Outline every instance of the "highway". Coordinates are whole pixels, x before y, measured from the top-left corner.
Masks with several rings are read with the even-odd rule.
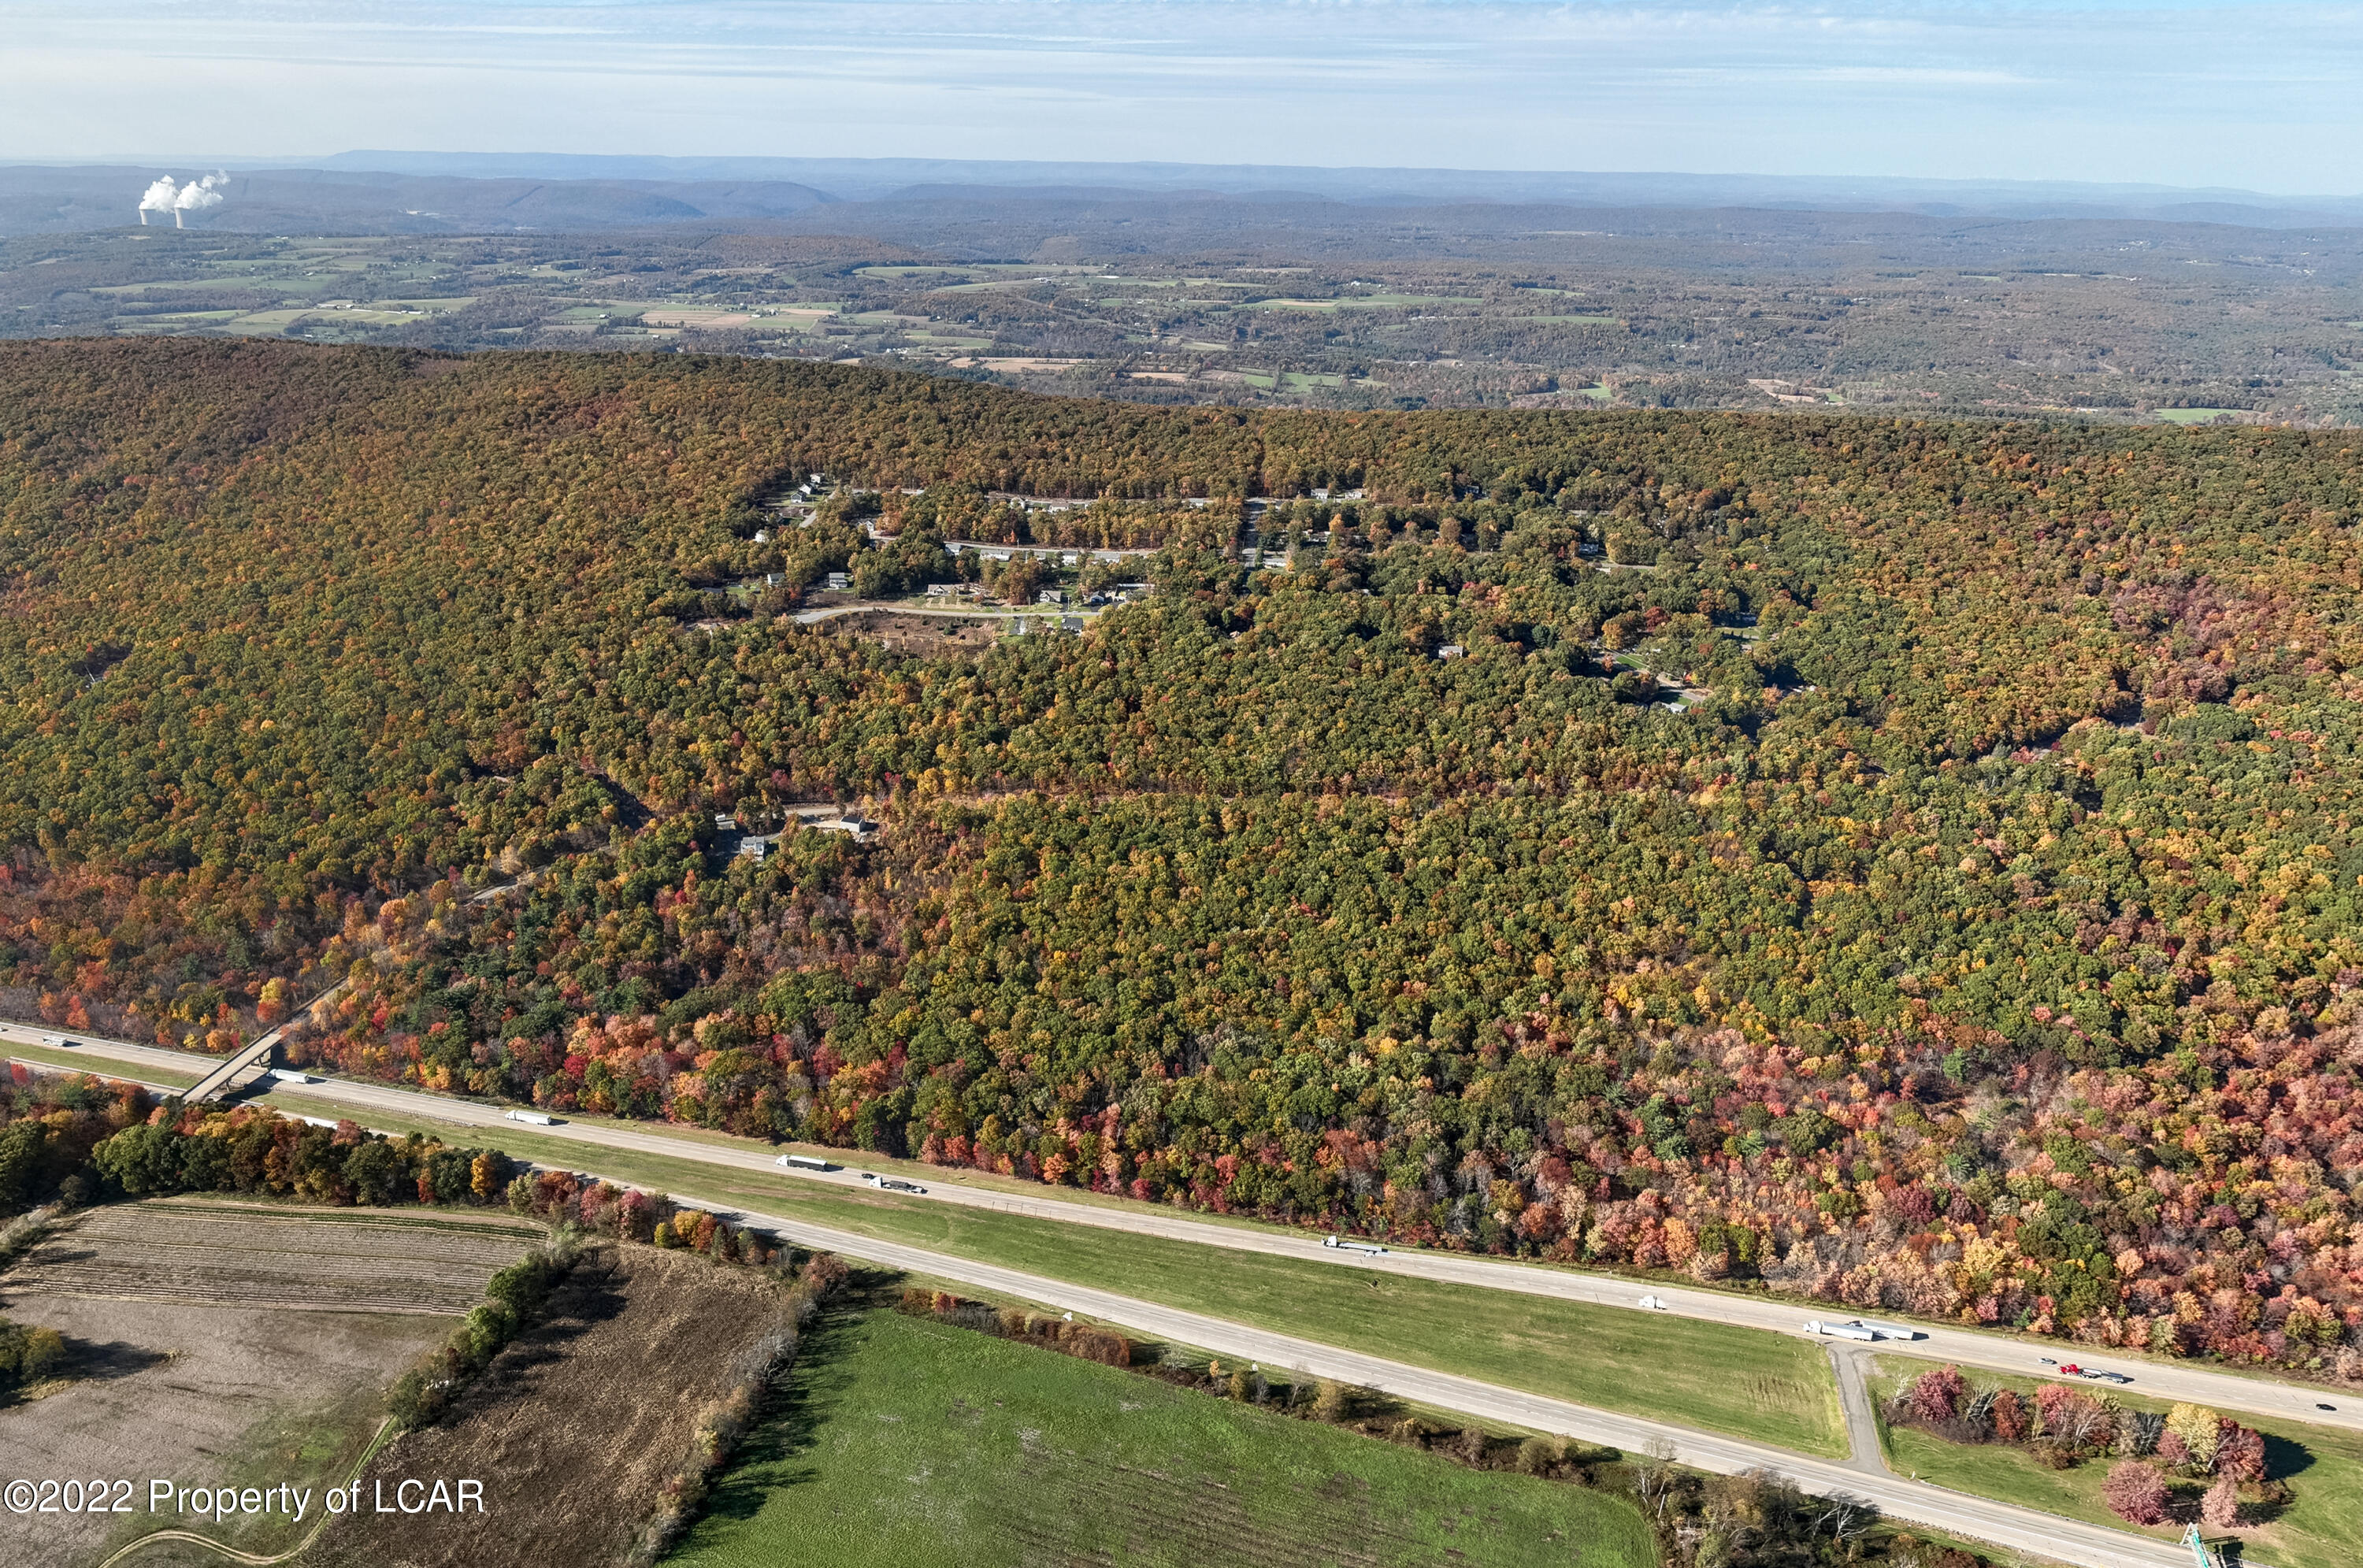
[[[2191,1559],[2179,1546],[1895,1476],[1883,1463],[1856,1345],[1829,1345],[1853,1452],[1845,1462],[1810,1458],[1784,1449],[1596,1408],[1347,1350],[1126,1296],[786,1216],[676,1197],[685,1207],[705,1208],[782,1240],[1089,1317],[1222,1356],[1243,1358],[1496,1422],[1644,1453],[1654,1441],[1681,1464],[1717,1474],[1775,1470],[1813,1494],[1869,1501],[1886,1516],[2083,1568],[2186,1568]],[[374,1106],[472,1125],[510,1125],[499,1112],[466,1102],[363,1084],[282,1084],[273,1089],[316,1099],[322,1112]],[[582,1142],[616,1149],[643,1148],[786,1176],[766,1158],[681,1140],[566,1122],[537,1132],[597,1134]],[[1341,1254],[1308,1242],[1304,1254],[1346,1266],[1386,1266],[1431,1253]],[[185,1073],[186,1054],[116,1043],[109,1051],[165,1059],[154,1064]],[[1197,1224],[1226,1246],[1241,1239],[1284,1242],[1289,1239]],[[852,1171],[811,1178],[861,1186]],[[962,1189],[930,1187],[929,1194],[958,1201]],[[1052,1201],[1069,1220],[1091,1211]],[[965,1193],[1001,1208],[997,1194]],[[43,1071],[59,1071],[53,1065],[18,1058]],[[43,1043],[50,1032],[23,1031]],[[147,1087],[170,1094],[172,1086],[150,1082]]]
[[[269,1060],[293,1021],[303,1016],[304,1009],[297,1010],[288,1021],[277,1025],[220,1063],[187,1090],[184,1098],[194,1103],[201,1103],[230,1093],[241,1077],[251,1072],[257,1078],[268,1070]],[[306,1009],[331,1000],[348,983],[341,979],[305,1005]]]
[[[971,1186],[920,1171],[926,1199],[1298,1260],[1639,1310],[1639,1297],[1650,1294],[1672,1315],[1805,1337],[1806,1321],[1852,1315],[1852,1309],[1737,1292],[1640,1282],[1557,1266],[1418,1249],[1330,1249],[1312,1233],[1211,1222],[1146,1205],[1094,1203]],[[1891,1346],[1896,1353],[2025,1376],[2050,1375],[2046,1359],[2124,1373],[2145,1396],[2207,1404],[2221,1409],[2363,1432],[2363,1397],[2052,1341],[2025,1340],[1997,1332],[1926,1323],[1914,1325],[1925,1337]],[[610,1123],[563,1120],[533,1133],[602,1148],[654,1154],[762,1174],[784,1182],[812,1182],[866,1191],[855,1168],[828,1173],[792,1172],[774,1164],[780,1151],[756,1144],[716,1143]],[[272,1083],[272,1093],[491,1129],[509,1125],[501,1107],[356,1080],[331,1079],[307,1084]],[[71,1034],[110,1059],[193,1075],[219,1066],[218,1058]],[[37,1043],[60,1037],[61,1032],[0,1022],[0,1040]],[[831,1149],[828,1157],[860,1165],[860,1153]],[[1884,1311],[1866,1314],[1880,1321],[1902,1321]]]
[[[1310,1262],[1634,1309],[1647,1293],[1672,1315],[1805,1337],[1806,1321],[1851,1315],[1852,1309],[1752,1294],[1640,1282],[1554,1266],[1419,1249],[1327,1249],[1315,1234],[1210,1222],[1145,1205],[1091,1203],[970,1186],[921,1172],[926,1199]],[[1897,1353],[2026,1376],[2050,1374],[2046,1359],[2124,1373],[2145,1396],[2203,1403],[2225,1410],[2363,1431],[2363,1397],[2058,1342],[2025,1340],[2001,1333],[1925,1323],[1914,1325],[1925,1337],[1892,1346]],[[721,1143],[608,1123],[562,1120],[534,1133],[601,1148],[655,1154],[766,1175],[784,1182],[812,1182],[866,1191],[856,1169],[822,1173],[788,1171],[774,1164],[779,1151],[749,1143]],[[437,1120],[461,1126],[512,1127],[501,1108],[430,1093],[351,1080],[332,1079],[306,1084],[273,1082],[272,1093]],[[218,1058],[71,1034],[109,1059],[194,1075],[219,1066]],[[37,1043],[60,1037],[61,1032],[0,1022],[0,1040]],[[860,1153],[831,1149],[828,1157],[860,1165]],[[1866,1314],[1880,1321],[1902,1320],[1884,1311]]]
[[[1788,1451],[1598,1409],[1310,1342],[1143,1300],[818,1225],[803,1220],[741,1209],[723,1209],[736,1220],[803,1244],[1082,1314],[1207,1352],[1332,1379],[1492,1422],[1552,1432],[1637,1453],[1655,1441],[1670,1445],[1674,1461],[1719,1474],[1762,1469],[1778,1471],[1812,1493],[1869,1501],[1887,1516],[2085,1568],[2189,1568],[2190,1554],[2169,1540],[2146,1539],[1895,1476],[1880,1464],[1875,1431],[1868,1453],[1844,1463],[1804,1458]]]

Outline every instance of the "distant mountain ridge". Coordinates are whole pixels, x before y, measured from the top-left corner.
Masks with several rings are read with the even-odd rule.
[[[2363,227],[2363,197],[2290,197],[2166,186],[1660,173],[1576,173],[1157,163],[1024,162],[904,159],[680,158],[361,151],[270,164],[232,161],[221,204],[185,216],[189,227],[227,232],[387,234],[587,233],[717,224],[749,232],[901,232],[915,215],[997,214],[999,221],[1055,230],[1093,212],[1130,205],[1149,225],[1208,221],[1232,230],[1267,223],[1362,228],[1397,213],[1455,214],[1454,222],[1492,227],[1523,211],[1546,230],[1568,225],[1549,213],[1600,215],[1751,213],[1978,222],[2093,221],[2221,225],[2280,230]],[[139,195],[159,173],[191,179],[220,164],[166,161],[0,167],[0,236],[95,231],[137,223]]]
[[[714,221],[759,224],[789,216],[831,201],[826,193],[797,182],[743,179],[699,181],[534,176],[475,177],[348,169],[271,168],[231,171],[221,204],[194,215],[188,226],[236,232],[450,233],[605,230]],[[194,177],[200,165],[0,166],[0,235],[87,231],[137,223],[140,193],[159,173]],[[172,226],[170,215],[151,214],[150,222]]]
[[[1483,202],[1596,207],[1794,207],[1816,210],[1903,210],[1937,215],[2072,216],[2246,223],[2266,227],[2363,222],[2363,195],[2277,195],[2242,190],[2129,183],[1662,172],[1539,171],[1188,163],[815,158],[698,158],[513,153],[423,153],[379,149],[345,152],[316,160],[320,167],[493,178],[785,181],[808,185],[849,203],[910,197],[915,188],[991,187],[1011,195],[1026,189],[1169,196],[1195,193],[1239,198],[1318,198],[1357,204],[1422,206]]]

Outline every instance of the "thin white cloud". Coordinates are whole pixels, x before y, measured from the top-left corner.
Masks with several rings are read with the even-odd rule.
[[[852,0],[365,4],[285,0],[41,0],[6,6],[12,43],[0,74],[0,148],[15,158],[86,156],[135,148],[258,155],[358,146],[682,153],[1071,157],[1080,146],[1105,158],[2129,179],[2340,191],[2358,182],[2346,149],[2363,144],[2363,11],[2352,6],[2081,0],[2075,4],[1589,5],[1549,0]]]

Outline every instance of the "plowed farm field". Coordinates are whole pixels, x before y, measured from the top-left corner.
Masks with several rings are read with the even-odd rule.
[[[176,1199],[159,1199],[92,1210],[32,1251],[0,1280],[0,1299],[46,1296],[295,1310],[460,1315],[482,1298],[486,1280],[541,1238],[539,1226],[482,1212],[302,1209]]]
[[[58,1329],[68,1343],[67,1376],[35,1397],[0,1406],[0,1451],[34,1479],[109,1475],[169,1478],[184,1486],[295,1485],[321,1494],[350,1474],[383,1416],[383,1391],[393,1378],[450,1332],[452,1319],[480,1301],[488,1277],[542,1239],[542,1228],[499,1212],[470,1209],[342,1209],[189,1198],[157,1198],[79,1212],[0,1276],[0,1311],[17,1323]],[[0,1532],[0,1561],[11,1568],[88,1568],[130,1539],[164,1527],[187,1529],[264,1557],[291,1549],[311,1527],[265,1516],[220,1521],[146,1510],[143,1489],[131,1515],[63,1515]],[[145,1548],[140,1562],[220,1562],[193,1543]]]

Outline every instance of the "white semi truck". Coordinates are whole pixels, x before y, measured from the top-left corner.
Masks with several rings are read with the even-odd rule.
[[[1882,1337],[1879,1332],[1858,1322],[1836,1322],[1810,1320],[1804,1326],[1807,1333],[1862,1342],[1877,1342]]]

